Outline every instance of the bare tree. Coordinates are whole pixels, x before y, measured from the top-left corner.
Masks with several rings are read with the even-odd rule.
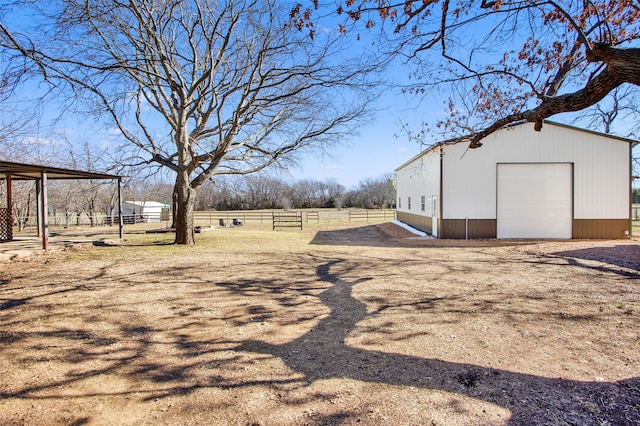
[[[293,183],[291,190],[291,195],[292,206],[295,208],[312,208],[316,206],[321,194],[321,187],[320,182],[308,179],[304,179]]]
[[[242,203],[241,208],[246,209],[272,209],[283,208],[280,204],[281,195],[285,190],[286,184],[282,181],[276,178],[268,176],[255,175],[253,176],[247,176],[244,180],[245,191],[244,192],[244,203]]]
[[[327,179],[323,184],[323,196],[322,207],[338,208],[338,209],[342,208],[345,196],[345,187],[334,179]]]
[[[598,131],[605,133],[633,139],[638,139],[640,136],[640,105],[637,103],[640,98],[640,88],[636,86],[623,86],[615,89],[608,94],[601,102],[586,110],[574,118],[573,122]],[[639,146],[637,144],[632,147],[632,173],[635,179],[640,173],[640,159],[638,151]]]
[[[30,119],[34,116],[29,117],[24,114],[17,113],[14,109],[9,108],[5,103],[0,100],[0,159],[7,161],[28,161],[31,154],[30,145],[34,144],[26,142],[30,140],[25,136],[33,133],[33,121]],[[34,142],[38,143],[36,138]]]
[[[35,183],[30,181],[14,181],[12,184],[12,206],[11,204],[12,215],[15,224],[17,224],[19,231],[23,231],[28,224],[33,211],[36,209],[36,204]],[[6,195],[5,191],[6,185],[0,185],[1,190],[0,195],[3,201],[6,200]]]
[[[223,197],[220,196],[220,193],[224,190],[219,185],[215,185],[211,180],[202,185],[197,195],[195,210],[203,211],[210,210],[214,210],[219,208],[219,204]]]
[[[349,22],[362,23],[368,29],[382,27],[382,38],[390,38],[392,48],[404,56],[414,71],[412,78],[417,82],[411,89],[420,95],[437,88],[444,88],[450,97],[447,117],[435,124],[446,132],[471,135],[470,148],[479,147],[481,139],[507,124],[522,120],[535,122],[535,130],[541,130],[544,119],[560,113],[583,110],[598,103],[609,93],[625,84],[640,85],[640,6],[636,0],[605,0],[585,1],[563,0],[488,0],[461,2],[446,0],[364,0],[358,2],[348,1],[337,10]],[[315,1],[295,16],[304,21],[311,20],[312,12],[319,5]]]
[[[290,6],[274,0],[135,0],[116,2],[109,0],[52,0],[30,2],[6,14],[0,24],[0,46],[6,54],[19,55],[35,64],[44,80],[61,89],[58,93],[72,95],[69,101],[87,101],[91,112],[106,115],[110,123],[118,128],[128,148],[115,148],[127,159],[140,158],[139,162],[154,162],[175,172],[176,244],[194,244],[193,211],[197,189],[215,175],[253,173],[282,162],[299,150],[316,149],[339,141],[339,137],[354,128],[375,91],[368,80],[370,68],[363,66],[358,52],[348,49],[338,31],[316,31],[311,38],[303,35],[289,18]]]
[[[33,122],[33,114],[28,114],[23,111],[17,111],[16,105],[8,106],[8,101],[18,86],[22,77],[28,70],[20,67],[7,67],[4,61],[0,61],[0,159],[11,160],[16,160],[25,155],[17,141],[24,134],[32,128],[28,125]]]
[[[573,122],[583,124],[585,127],[598,130],[608,134],[615,134],[622,137],[637,138],[640,136],[640,105],[637,103],[640,98],[640,88],[636,86],[621,86],[613,90],[599,103],[585,111],[573,120]]]
[[[389,173],[375,178],[368,178],[359,183],[358,187],[353,194],[363,208],[376,208],[380,209],[387,208],[391,208],[395,205],[396,193],[393,183],[393,175]]]

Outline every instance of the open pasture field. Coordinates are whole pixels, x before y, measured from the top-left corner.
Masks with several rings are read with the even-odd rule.
[[[275,231],[259,226],[217,229],[198,235],[196,247],[170,246],[171,234],[128,235],[120,247],[85,245],[0,264],[0,424],[54,425],[65,424],[357,425],[640,425],[640,245],[634,240],[545,242],[445,241],[418,239],[392,223],[305,226],[304,230]]]

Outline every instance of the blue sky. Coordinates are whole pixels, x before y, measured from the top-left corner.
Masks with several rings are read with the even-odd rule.
[[[412,140],[403,132],[400,123],[406,123],[411,130],[418,130],[422,122],[434,123],[438,119],[443,118],[445,104],[442,99],[430,98],[414,98],[402,94],[400,87],[380,89],[385,91],[374,106],[377,111],[374,117],[360,128],[358,134],[336,142],[335,146],[329,148],[327,154],[315,153],[307,154],[300,159],[299,166],[290,168],[290,175],[284,177],[291,180],[310,179],[322,181],[332,179],[348,188],[353,188],[367,178],[375,178],[392,171],[420,152],[423,146]],[[70,118],[63,123],[58,123],[58,127],[54,133],[46,134],[44,130],[39,136],[50,139],[52,144],[63,135],[72,143],[81,144],[86,141],[105,146],[116,141],[119,135],[107,129],[98,129],[98,124],[89,119],[79,116]],[[411,70],[399,63],[388,69],[387,80],[402,83],[408,81]],[[50,117],[59,109],[59,105],[52,103],[47,105],[52,112],[43,114]],[[375,37],[374,33],[371,40],[358,42],[368,46]],[[36,97],[35,91],[27,88],[26,93]],[[435,135],[425,143],[435,142],[439,137]],[[563,116],[551,117],[555,121],[563,121]]]
[[[442,111],[442,105],[437,102],[429,103],[427,107],[424,102],[420,103],[416,100],[401,94],[399,89],[395,89],[378,101],[377,105],[381,110],[376,113],[374,119],[359,129],[359,134],[341,142],[329,150],[329,155],[307,155],[301,162],[301,166],[290,170],[293,179],[311,179],[323,181],[333,179],[348,188],[356,186],[365,179],[378,177],[393,170],[420,152],[420,144],[410,140],[402,130],[400,123],[409,123],[414,129],[419,127],[422,120],[432,119]],[[409,71],[395,68],[394,73],[402,74]]]
[[[400,122],[408,123],[411,128],[417,128],[423,120],[432,121],[444,107],[441,102],[422,103],[419,99],[413,99],[402,94],[400,87],[380,89],[386,91],[372,107],[377,111],[374,116],[357,130],[357,134],[338,141],[334,146],[327,148],[327,153],[312,153],[299,156],[299,166],[289,168],[289,175],[280,175],[287,180],[311,179],[322,181],[332,179],[348,188],[353,188],[367,178],[375,178],[390,172],[420,152],[420,145],[407,137],[401,129]],[[50,96],[47,104],[43,105],[42,126],[33,137],[39,137],[42,143],[51,145],[69,143],[79,146],[87,142],[101,149],[110,146],[115,146],[122,141],[119,132],[106,128],[91,117],[69,114],[55,124],[55,128],[50,127],[50,120],[55,120],[61,108]],[[393,82],[406,82],[411,70],[397,62],[387,71],[386,79]],[[363,33],[362,39],[357,41],[353,34],[346,35],[353,38],[354,47],[351,54],[361,49],[368,50],[373,46],[377,51],[375,33]],[[46,85],[38,87],[37,81],[31,81],[22,86],[18,99],[35,98],[46,89]],[[337,23],[343,19],[329,15],[323,18],[328,31],[335,31]]]
[[[298,166],[291,167],[288,174],[280,175],[284,179],[293,181],[304,179],[323,181],[332,179],[350,189],[355,187],[366,178],[376,178],[389,173],[420,152],[421,145],[414,141],[410,141],[408,137],[402,130],[400,122],[405,123],[412,129],[418,129],[422,121],[434,121],[443,114],[444,105],[441,101],[433,100],[427,102],[423,99],[401,93],[401,87],[388,87],[372,107],[377,111],[372,114],[372,118],[359,128],[354,135],[338,141],[324,153],[317,152],[298,156],[299,160]],[[58,114],[62,107],[55,102],[55,97],[50,96],[43,106],[41,127],[34,133],[33,138],[39,138],[42,144],[63,145],[65,140],[79,147],[85,142],[89,142],[99,150],[109,146],[115,146],[122,142],[119,131],[105,127],[103,123],[99,123],[92,117],[86,117],[82,115],[66,114],[61,121],[56,121]],[[37,99],[46,88],[35,81],[30,81],[21,86],[17,100]],[[388,70],[387,79],[396,82],[405,82],[411,70],[400,64],[396,64]],[[49,126],[56,120],[54,128]]]
[[[377,110],[371,120],[358,129],[356,134],[338,142],[333,146],[328,148],[326,153],[313,153],[300,156],[299,165],[290,168],[288,175],[281,176],[288,180],[308,179],[322,181],[333,179],[349,189],[354,187],[367,178],[376,178],[393,170],[417,154],[421,148],[419,144],[410,140],[402,131],[400,123],[407,123],[414,129],[419,127],[422,120],[432,120],[443,112],[443,103],[434,101],[426,103],[401,93],[399,88],[389,88],[373,107]],[[54,128],[49,127],[49,120],[56,120],[60,106],[53,102],[48,102],[44,107],[42,125],[44,126],[34,133],[33,138],[39,138],[41,143],[55,145],[62,144],[64,139],[79,146],[87,141],[99,147],[120,143],[120,136],[118,131],[103,128],[91,118],[66,115],[62,122],[58,121]],[[34,81],[22,87],[20,98],[36,98],[39,92]],[[396,66],[392,71],[396,80],[403,80],[409,70],[401,66]]]

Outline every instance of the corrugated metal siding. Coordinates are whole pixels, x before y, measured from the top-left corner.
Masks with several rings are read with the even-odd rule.
[[[420,215],[412,214],[404,212],[397,212],[397,220],[398,220],[413,227],[426,233],[431,234],[432,230],[432,218]]]
[[[440,168],[440,157],[439,150],[436,149],[427,153],[401,168],[396,171],[396,179],[397,195],[401,200],[401,206],[397,208],[398,213],[404,212],[431,218],[432,212],[432,204],[429,200],[429,197],[439,194]],[[425,195],[425,212],[421,211],[421,197]],[[411,209],[408,208],[408,197],[411,197]]]
[[[467,143],[460,143],[453,145],[445,146],[442,168],[443,172],[442,219],[463,219],[467,218],[482,219],[496,219],[496,173],[495,169],[496,159],[495,150],[488,143],[480,149],[468,149]],[[485,149],[488,144],[489,148]]]
[[[496,163],[554,163],[559,162],[574,163],[574,218],[605,219],[621,219],[629,217],[629,144],[624,141],[547,123],[540,132],[534,131],[532,122],[498,131],[483,140],[483,148],[470,150],[465,143],[445,146],[443,162],[443,205],[442,218],[447,219],[496,219]]]
[[[585,150],[589,150],[592,154],[579,163],[576,162],[574,174],[574,219],[628,219],[630,207],[629,202],[630,181],[629,170],[629,147],[623,143],[613,143],[605,144],[590,140],[586,140],[582,143]]]
[[[573,219],[573,238],[578,239],[623,239],[627,237],[631,231],[631,221],[628,219]]]
[[[444,219],[441,221],[440,238],[449,239],[465,239],[496,238],[496,225],[497,223],[495,219],[470,219],[467,221],[464,219]]]

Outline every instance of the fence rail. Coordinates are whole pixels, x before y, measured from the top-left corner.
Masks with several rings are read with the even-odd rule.
[[[245,224],[261,224],[272,225],[274,213],[283,213],[300,214],[302,222],[306,224],[314,224],[346,222],[386,222],[396,219],[395,210],[388,209],[380,210],[350,209],[348,210],[326,209],[312,210],[249,210],[227,211],[194,211],[194,226],[218,226],[221,219],[226,223],[232,224],[234,219]],[[85,213],[79,214],[74,214],[57,213],[48,215],[48,223],[50,228],[60,228],[80,226],[95,226],[118,225],[118,215],[113,216],[102,213],[98,213],[90,216]],[[139,214],[123,216],[124,225],[139,223],[156,223],[163,226],[167,226],[171,224],[170,214]],[[34,216],[13,218],[14,227],[19,231],[35,231],[37,226],[37,218]]]
[[[79,215],[74,213],[70,215],[62,214],[48,214],[48,224],[50,228],[58,228],[91,226],[118,225],[119,218],[117,214],[112,216],[102,213],[95,214],[91,216],[84,213]],[[159,223],[169,219],[161,218],[160,214],[137,214],[133,215],[123,215],[123,224],[148,223]],[[13,218],[14,227],[21,231],[32,231],[37,229],[37,216],[19,216]]]
[[[200,226],[216,226],[221,218],[227,223],[231,223],[235,219],[240,221],[245,224],[273,224],[274,213],[279,213],[300,214],[302,223],[307,224],[314,224],[338,222],[383,222],[395,220],[395,210],[388,209],[382,210],[351,210],[321,209],[319,210],[249,210],[227,211],[198,211],[194,212],[194,224]]]
[[[302,231],[303,227],[302,212],[272,212],[273,231],[279,228],[298,228]]]

